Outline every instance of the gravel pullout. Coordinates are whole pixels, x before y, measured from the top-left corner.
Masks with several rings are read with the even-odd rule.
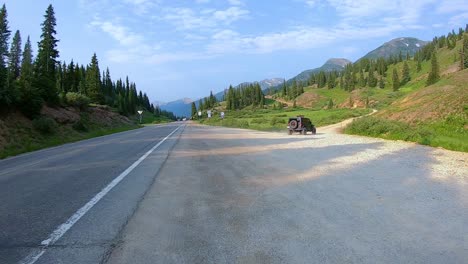
[[[468,259],[468,174],[468,154],[427,147],[409,143],[320,132],[315,136],[288,136],[284,134],[190,125],[185,130],[135,214],[122,233],[122,241],[111,254],[108,263],[416,263],[466,263]]]

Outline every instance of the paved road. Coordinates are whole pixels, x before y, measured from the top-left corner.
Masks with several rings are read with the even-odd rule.
[[[120,183],[101,200],[62,237],[47,249],[36,263],[463,263],[468,260],[468,203],[467,154],[426,147],[408,143],[335,134],[332,129],[321,131],[315,136],[288,136],[283,133],[266,133],[247,130],[207,127],[192,124],[181,128],[142,162]],[[40,244],[49,234],[160,140],[173,131],[179,124],[162,127],[152,127],[70,145],[0,162],[0,256],[0,263],[14,263],[41,250]]]
[[[40,245],[57,227],[63,223],[114,179],[181,124],[173,124],[162,126],[154,126],[70,144],[0,161],[0,263],[17,263],[30,255],[34,255],[41,249]],[[98,263],[112,246],[117,235],[134,211],[145,192],[152,183],[169,150],[174,144],[178,134],[183,131],[183,126],[168,140],[152,153],[117,186],[110,192],[58,242],[50,247],[37,263]]]

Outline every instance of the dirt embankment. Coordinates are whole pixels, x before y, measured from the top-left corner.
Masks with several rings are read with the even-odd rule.
[[[468,95],[466,85],[468,81],[468,71],[457,72],[451,75],[445,80],[428,87],[419,90],[401,99],[394,102],[391,106],[377,114],[376,116],[409,123],[413,123],[439,120],[454,114],[461,114],[466,115],[465,108],[468,101]]]
[[[87,132],[85,131],[77,131],[73,126],[80,122],[85,124],[91,129],[109,129],[135,125],[135,123],[126,117],[112,111],[107,106],[98,106],[90,107],[85,111],[70,107],[62,108],[64,107],[53,108],[44,106],[41,111],[41,117],[46,117],[55,121],[56,125],[56,132],[53,136],[62,137],[68,137],[72,134],[78,134]],[[0,151],[8,147],[21,147],[25,144],[29,144],[37,142],[41,140],[43,136],[35,127],[33,121],[29,119],[16,110],[15,112],[5,113],[0,116]]]

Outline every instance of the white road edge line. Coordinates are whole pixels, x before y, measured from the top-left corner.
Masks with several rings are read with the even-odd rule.
[[[162,140],[154,146],[124,171],[104,188],[97,194],[87,203],[73,214],[67,221],[59,226],[51,233],[47,239],[41,242],[41,248],[39,252],[35,252],[31,254],[21,261],[20,263],[25,264],[34,264],[46,251],[48,247],[52,245],[56,242],[82,217],[108,193],[117,185],[134,169],[156,149],[170,137],[178,130],[182,127],[182,125],[178,127]]]

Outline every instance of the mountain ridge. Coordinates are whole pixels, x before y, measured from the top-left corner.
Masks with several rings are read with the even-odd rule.
[[[365,58],[370,59],[375,59],[381,57],[387,58],[391,56],[399,55],[401,51],[403,56],[407,56],[406,55],[408,51],[411,57],[421,48],[431,42],[425,41],[412,37],[399,37],[386,42],[377,48],[369,52],[360,59],[358,61]]]

